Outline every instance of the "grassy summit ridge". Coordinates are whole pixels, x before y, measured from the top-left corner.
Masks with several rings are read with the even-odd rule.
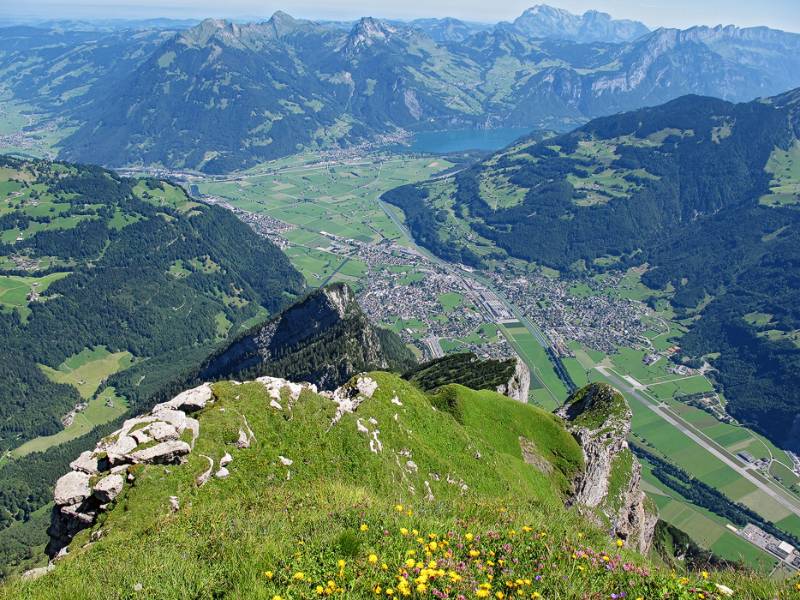
[[[216,399],[198,414],[202,432],[186,464],[168,467],[140,465],[115,506],[93,530],[84,530],[74,539],[69,556],[57,562],[54,571],[33,582],[13,581],[0,590],[2,598],[317,598],[440,597],[606,598],[624,593],[629,598],[719,598],[718,576],[683,578],[654,567],[564,506],[563,485],[582,468],[581,450],[554,416],[491,392],[475,392],[452,385],[461,420],[436,408],[425,394],[396,376],[378,372],[368,375],[378,384],[374,394],[333,425],[338,406],[330,398],[305,391],[294,402],[284,389],[280,409],[273,406],[263,384],[222,382],[213,386]],[[229,478],[212,480],[198,489],[194,478],[208,467],[204,455],[219,460],[227,451],[233,455]],[[749,591],[743,597],[774,597],[778,590],[768,582],[725,574],[728,586]],[[535,467],[525,462],[516,436],[531,440],[544,461]],[[245,417],[255,436],[250,449],[233,447]],[[371,451],[369,440],[380,439],[380,451]],[[179,510],[170,509],[170,495],[178,498]]]

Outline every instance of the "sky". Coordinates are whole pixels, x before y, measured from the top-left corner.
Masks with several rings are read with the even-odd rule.
[[[537,0],[236,0],[93,0],[0,0],[6,17],[57,18],[133,18],[156,17],[187,18],[218,17],[264,19],[277,10],[283,10],[294,16],[313,19],[352,19],[362,16],[408,19],[412,18],[450,16],[466,20],[489,22],[512,20]],[[765,25],[784,30],[800,32],[800,0],[549,0],[548,4],[580,14],[589,9],[595,9],[610,13],[614,17],[640,20],[652,28],[662,26],[683,28],[693,25],[735,24],[741,26]]]

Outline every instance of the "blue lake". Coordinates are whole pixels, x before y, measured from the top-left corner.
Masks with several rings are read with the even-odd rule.
[[[530,133],[531,129],[523,128],[498,128],[496,129],[463,129],[444,131],[431,131],[419,132],[414,135],[409,150],[416,152],[439,154],[469,150],[479,150],[492,151],[501,149],[521,137]]]

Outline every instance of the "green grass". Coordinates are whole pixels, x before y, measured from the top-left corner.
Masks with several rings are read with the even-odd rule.
[[[107,388],[89,401],[86,409],[76,415],[72,425],[57,433],[49,436],[41,436],[29,441],[15,449],[11,453],[13,457],[19,458],[34,452],[42,452],[52,447],[65,443],[89,433],[97,426],[107,423],[127,413],[128,407],[126,400],[116,394],[114,388]]]
[[[380,386],[373,397],[332,427],[333,402],[307,392],[291,407],[291,415],[269,408],[266,392],[260,384],[216,384],[217,402],[200,413],[201,435],[185,465],[135,467],[136,483],[127,487],[101,525],[103,537],[86,548],[90,530],[79,533],[67,558],[58,562],[53,573],[33,582],[12,581],[0,589],[0,598],[119,598],[139,595],[150,598],[318,598],[317,586],[331,587],[338,598],[375,598],[375,587],[398,589],[406,559],[431,569],[427,584],[475,597],[477,584],[486,580],[485,561],[504,561],[510,571],[492,583],[493,591],[518,578],[527,598],[534,591],[547,598],[607,597],[624,589],[629,597],[688,597],[687,585],[626,548],[620,548],[576,511],[564,509],[560,477],[571,478],[581,458],[577,445],[552,416],[494,394],[451,388],[461,423],[450,410],[434,411],[428,399],[407,383],[387,374],[373,374]],[[766,580],[728,573],[715,573],[708,583],[690,575],[691,586],[710,590],[716,580],[753,597],[772,597],[778,590]],[[198,488],[193,480],[208,465],[202,454],[218,459],[226,452],[232,453],[231,476]],[[530,438],[555,477],[521,460],[518,437]],[[357,431],[356,420],[367,423],[376,419],[383,450],[371,453],[367,436]],[[232,446],[245,415],[257,438],[249,449],[238,450]],[[170,511],[168,498],[177,496],[181,510]],[[463,561],[463,578],[447,575]],[[279,455],[295,460],[291,467],[282,466]],[[620,563],[628,561],[635,568],[623,570]],[[389,402],[397,394],[403,406]],[[647,567],[649,576],[641,575],[638,567]],[[405,465],[413,457],[415,470]],[[425,499],[429,487],[434,498]]]
[[[448,292],[439,295],[438,300],[444,311],[449,313],[460,307],[464,303],[464,298],[462,294],[454,292]]]
[[[86,409],[78,413],[70,425],[56,434],[38,437],[30,440],[12,451],[13,457],[20,457],[35,452],[41,452],[51,447],[70,441],[88,433],[95,427],[109,422],[125,413],[128,408],[126,400],[116,395],[114,388],[105,388],[99,394],[97,391],[106,379],[113,374],[128,368],[133,364],[133,356],[127,352],[110,353],[105,347],[96,347],[91,349],[86,349],[68,358],[56,368],[40,365],[40,369],[51,381],[73,386],[88,404]]]
[[[662,400],[668,399],[677,396],[705,392],[714,392],[714,388],[705,376],[700,375],[687,377],[661,383],[648,385],[648,389],[653,396]]]
[[[706,548],[713,548],[720,557],[733,561],[741,561],[750,568],[768,574],[776,562],[772,556],[732,533],[725,526],[727,522],[711,512],[692,504],[687,500],[673,491],[664,488],[664,486],[653,474],[650,466],[646,462],[642,466],[642,474],[645,490],[658,507],[659,518],[688,533],[697,544]]]
[[[128,352],[110,353],[105,347],[97,347],[92,349],[85,349],[79,353],[68,358],[60,365],[54,369],[45,365],[40,365],[41,369],[51,381],[71,385],[77,389],[82,398],[88,399],[93,396],[103,381],[113,374],[128,368],[132,365],[132,355]]]
[[[134,188],[134,193],[140,198],[159,207],[168,207],[179,211],[186,214],[199,205],[191,200],[180,186],[162,182],[163,189],[157,188],[152,189],[148,187],[145,182],[141,181]]]
[[[568,357],[562,359],[562,361],[569,374],[576,386],[581,387],[589,383],[589,377],[586,369],[580,361],[580,359]]]
[[[788,150],[775,149],[771,155],[765,170],[773,176],[770,185],[770,193],[760,198],[760,203],[767,206],[783,206],[797,204],[800,200],[800,142],[796,140]]]
[[[374,154],[359,162],[321,163],[312,152],[274,161],[250,169],[231,182],[204,182],[199,185],[201,192],[221,197],[238,208],[267,215],[298,227],[288,232],[285,237],[292,243],[289,253],[296,267],[302,271],[310,285],[315,286],[332,275],[332,267],[319,256],[317,248],[328,248],[331,242],[321,232],[364,242],[377,242],[387,239],[408,243],[400,230],[384,212],[377,199],[385,191],[404,184],[425,180],[435,173],[451,166],[448,162],[394,155]],[[343,266],[341,274],[348,282],[356,282],[366,275],[366,268],[356,263]]]
[[[52,283],[68,276],[69,272],[51,273],[42,277],[0,276],[0,309],[12,310],[16,309],[24,320],[30,313],[29,304],[27,299],[28,295],[32,290],[36,290],[39,294],[43,294]]]

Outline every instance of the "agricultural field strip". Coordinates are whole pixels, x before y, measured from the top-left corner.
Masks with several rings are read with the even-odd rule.
[[[797,499],[787,496],[785,490],[776,487],[766,480],[740,465],[732,455],[713,440],[687,422],[671,410],[663,408],[658,402],[645,393],[629,384],[617,371],[604,366],[596,366],[595,369],[617,386],[641,402],[661,418],[684,434],[702,447],[708,452],[731,468],[777,502],[794,514],[800,517],[800,503]]]

